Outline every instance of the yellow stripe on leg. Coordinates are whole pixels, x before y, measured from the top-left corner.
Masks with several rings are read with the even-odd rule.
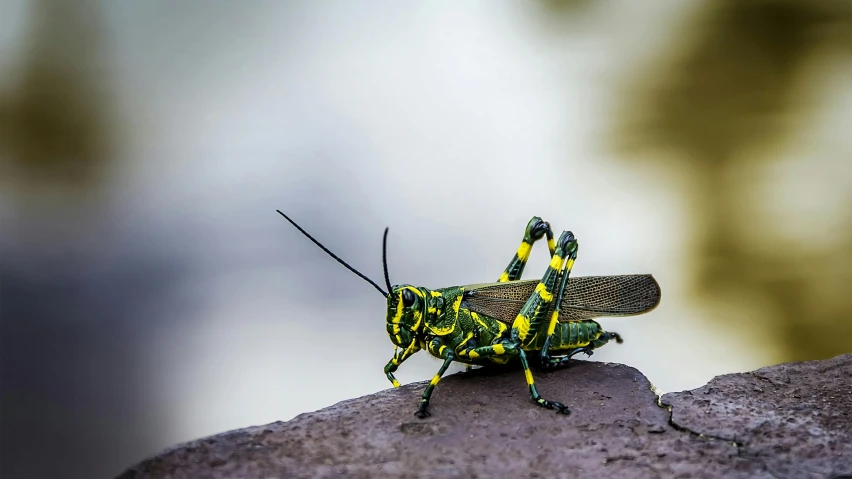
[[[555,331],[555,327],[558,322],[559,311],[557,308],[553,313],[551,319],[548,329],[547,333],[548,337],[553,335]]]
[[[501,275],[498,280],[498,282],[507,282],[509,281],[509,277],[508,273],[504,271]]]
[[[502,355],[505,353],[505,349],[503,345],[501,344],[496,344],[494,345],[493,346],[493,351],[498,355]]]
[[[549,238],[547,239],[547,243],[550,253],[550,255],[553,256],[555,252],[555,243],[553,238]]]
[[[526,369],[524,370],[526,379],[528,385],[532,385],[534,384],[534,380],[530,370],[528,369]]]
[[[394,388],[399,388],[400,386],[400,384],[395,378],[392,382],[392,384]]]
[[[549,264],[550,267],[557,271],[561,269],[564,259],[560,256],[555,254],[552,258]]]
[[[518,334],[519,339],[524,340],[528,334],[531,324],[530,319],[523,315],[524,314],[519,314],[516,318],[513,324],[513,328],[517,328]]]
[[[553,299],[552,293],[548,292],[545,284],[540,282],[535,289],[535,293],[538,293],[542,300],[549,302]]]
[[[522,262],[526,262],[528,260],[532,246],[530,243],[522,242],[517,251],[517,256]]]
[[[430,385],[434,386],[437,385],[441,378],[441,376],[437,374],[432,378],[431,382],[430,380]]]

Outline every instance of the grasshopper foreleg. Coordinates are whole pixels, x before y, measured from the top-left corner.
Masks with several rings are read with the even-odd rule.
[[[394,388],[400,387],[400,384],[393,374],[404,361],[409,357],[420,350],[420,346],[418,345],[416,340],[413,340],[409,346],[404,349],[398,349],[396,350],[393,358],[388,362],[384,368],[384,371],[388,379],[392,384]]]

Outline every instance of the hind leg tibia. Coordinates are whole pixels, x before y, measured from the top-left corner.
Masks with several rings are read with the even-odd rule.
[[[536,216],[529,221],[522,241],[511,261],[499,278],[498,282],[514,281],[520,279],[528,259],[534,243],[541,238],[546,236],[551,257],[554,255],[555,247],[553,236],[553,232],[548,222],[543,221],[541,218]]]

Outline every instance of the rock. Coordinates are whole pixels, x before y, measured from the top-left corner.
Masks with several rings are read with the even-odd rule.
[[[752,372],[718,377],[699,389],[663,395],[661,407],[649,381],[638,371],[625,365],[580,361],[566,370],[534,373],[539,390],[547,398],[563,402],[572,409],[567,417],[531,404],[521,370],[473,371],[446,377],[436,389],[430,409],[433,416],[422,421],[413,415],[425,383],[413,384],[351,400],[283,422],[225,433],[178,446],[127,470],[119,479],[184,478],[334,477],[438,477],[442,478],[511,477],[750,477],[839,477],[852,471],[852,353],[826,361],[784,364]]]
[[[842,355],[829,360],[782,364],[743,374],[733,374],[717,377],[696,390],[665,394],[660,402],[672,409],[672,425],[682,429],[738,443],[741,455],[754,457],[762,461],[767,471],[776,477],[835,477],[843,473],[852,475],[852,355]]]

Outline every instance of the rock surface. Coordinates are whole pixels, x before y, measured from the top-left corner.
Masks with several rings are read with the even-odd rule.
[[[565,417],[531,404],[521,371],[495,372],[477,370],[444,378],[433,396],[430,419],[418,420],[413,414],[425,383],[413,384],[344,402],[282,422],[225,433],[178,446],[126,470],[119,479],[186,478],[355,477],[434,477],[438,478],[515,477],[622,477],[768,477],[852,477],[852,353],[824,361],[783,364],[749,373],[724,375],[695,390],[663,395],[661,408],[650,383],[640,372],[625,365],[580,361],[566,370],[533,374],[543,396],[568,404],[573,414]]]

